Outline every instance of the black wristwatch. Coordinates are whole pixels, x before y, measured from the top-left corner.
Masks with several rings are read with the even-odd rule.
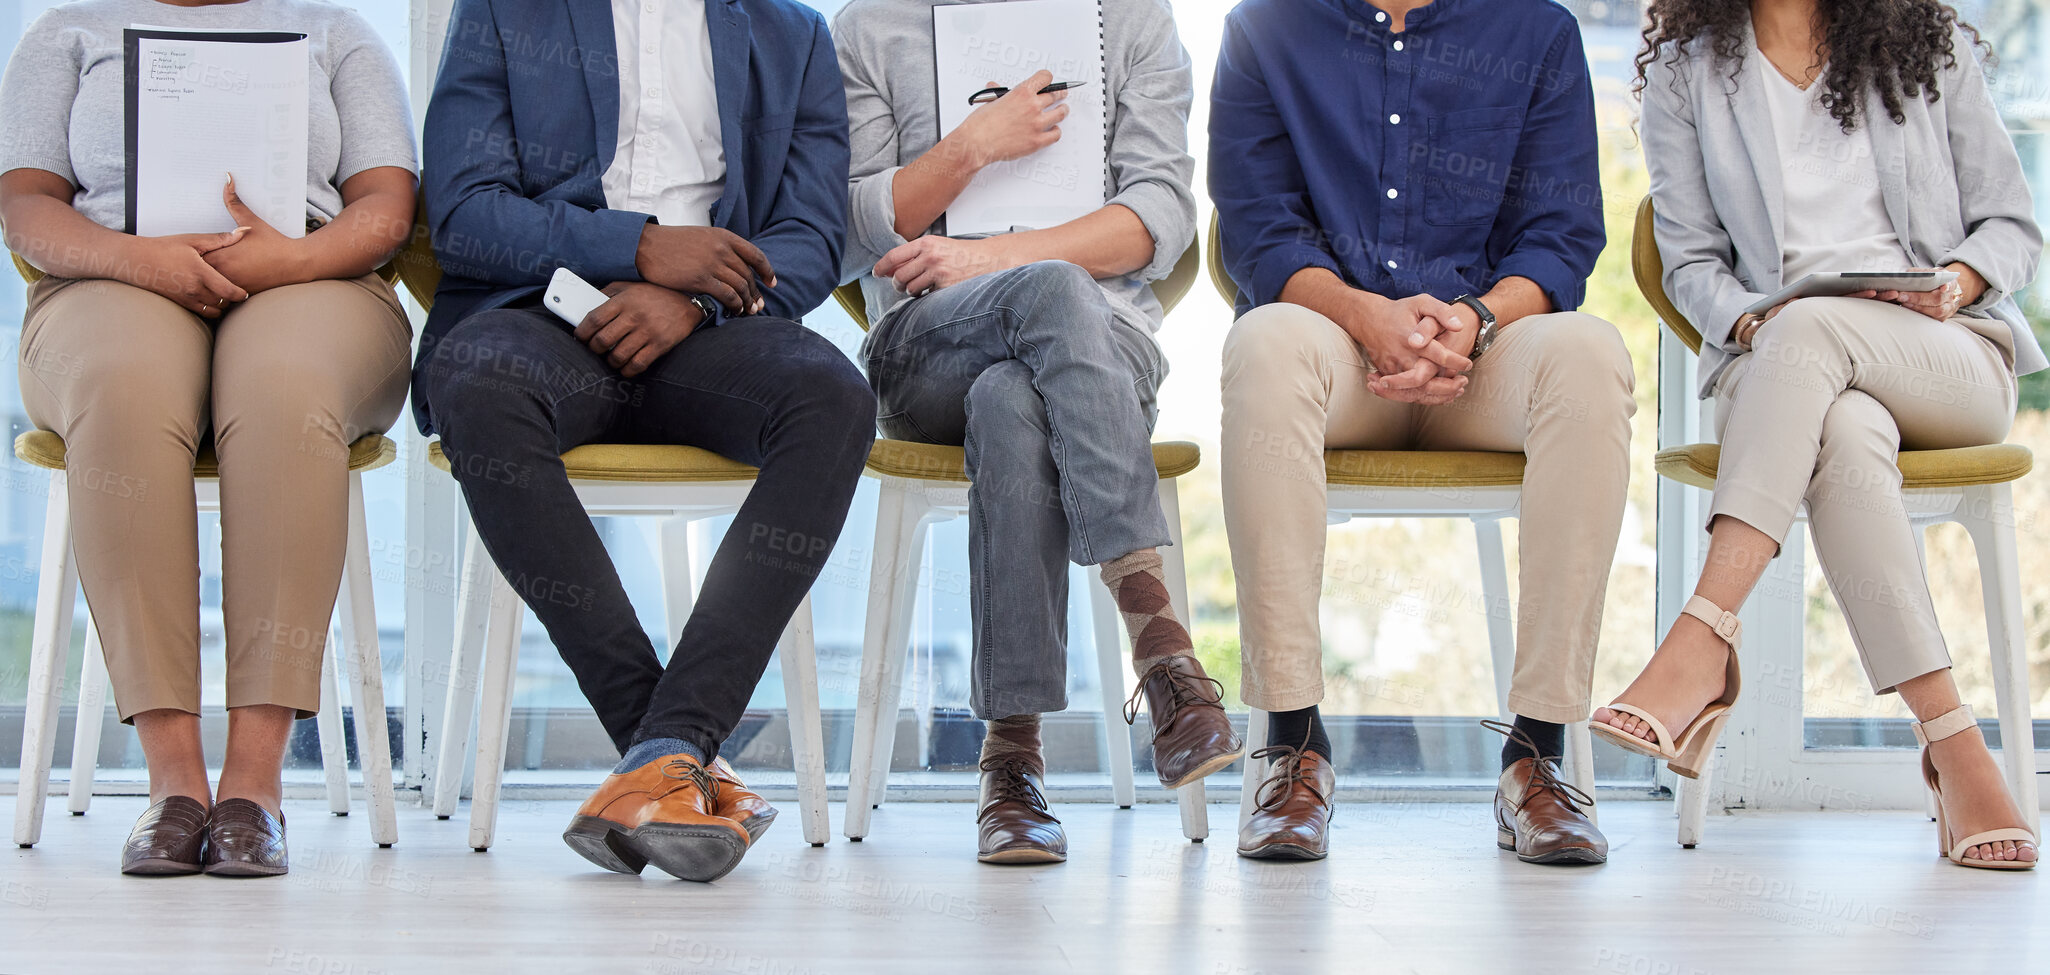
[[[1475,311],[1480,323],[1473,347],[1466,357],[1471,361],[1477,361],[1492,344],[1498,331],[1496,316],[1473,294],[1464,294],[1455,299],[1454,303],[1466,305]]]
[[[689,299],[703,314],[700,325],[716,322],[720,309],[718,303],[708,295],[700,294],[689,295]]]

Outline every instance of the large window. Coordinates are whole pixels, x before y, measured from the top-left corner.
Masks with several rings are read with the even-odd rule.
[[[1471,530],[1462,520],[1358,522],[1332,532],[1322,610],[1334,737],[1347,770],[1426,781],[1477,784],[1493,780],[1493,741],[1473,721],[1496,710]],[[1609,243],[1590,285],[1587,309],[1621,327],[1637,364],[1638,401],[1629,502],[1605,615],[1596,697],[1606,700],[1632,677],[1655,643],[1655,452],[1658,409],[1658,322],[1637,294],[1626,263],[1632,213],[1647,184],[1629,85],[1641,4],[1574,0],[1596,82]],[[1201,281],[1159,333],[1174,372],[1163,390],[1157,438],[1199,441],[1210,462],[1182,480],[1182,506],[1198,651],[1238,707],[1235,598],[1217,493],[1218,361],[1230,309]],[[979,735],[966,710],[968,621],[965,524],[954,520],[932,530],[900,719],[898,768],[957,769],[971,765]],[[510,781],[585,781],[616,759],[572,679],[537,624],[528,619],[516,691]],[[1983,0],[1960,5],[1996,48],[2000,61],[1990,77],[2037,191],[2041,218],[2050,223],[2050,15],[2034,0]],[[875,505],[874,486],[866,482],[814,600],[830,770],[844,776],[859,660]],[[46,476],[9,457],[0,511],[0,768],[16,763]],[[1804,699],[1814,743],[1900,743],[1899,702],[1870,695],[1835,605],[1812,564],[1799,582],[1808,595]],[[418,563],[423,540],[446,549],[447,525],[406,527],[409,468],[402,464],[366,478],[387,691],[395,737],[407,693],[439,695],[441,684],[408,680],[402,666],[409,563]],[[1992,712],[1977,580],[1968,541],[1953,525],[1929,537],[1932,584],[1968,700]],[[1123,689],[1098,687],[1086,605],[1070,609],[1070,713],[1049,725],[1050,757],[1060,783],[1098,769],[1097,721],[1116,717]],[[1202,200],[1208,89],[1228,0],[1182,0],[1174,6],[1198,89],[1189,131]],[[601,527],[652,638],[664,642],[655,525],[608,519]],[[2016,485],[2026,618],[2050,616],[2050,547],[2038,519],[2050,518],[2050,481],[2038,475]],[[773,665],[731,750],[741,764],[784,768],[781,671]],[[434,0],[360,0],[356,4],[412,70],[433,61],[415,57],[413,24],[442,22]],[[2029,380],[2012,438],[2050,457],[2050,380]],[[207,705],[221,703],[218,556],[206,559]],[[1601,746],[1597,765],[1606,784],[1651,783],[1650,765]],[[137,769],[141,757],[131,732],[109,721],[102,767]],[[830,303],[807,320],[852,355],[861,335]],[[8,47],[49,0],[24,0],[0,11],[0,47]],[[2038,633],[2030,643],[2039,715],[2050,717],[2050,649]],[[0,370],[0,404],[16,434],[26,429],[10,370]],[[18,280],[0,279],[0,320],[17,329],[22,305]],[[2040,287],[2027,306],[2041,331],[2050,318]],[[699,548],[710,552],[724,521],[703,525]],[[315,763],[309,724],[297,763],[308,772]],[[1078,594],[1096,582],[1079,568],[1071,579]],[[414,591],[414,603],[453,595]],[[410,477],[439,478],[415,463]],[[201,538],[219,537],[210,518]],[[814,0],[830,14],[836,0]]]

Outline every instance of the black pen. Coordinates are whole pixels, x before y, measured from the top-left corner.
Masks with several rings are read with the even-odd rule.
[[[969,99],[969,104],[976,105],[1001,98],[1011,90],[1007,87],[998,86],[983,89],[971,95]],[[1087,84],[1084,82],[1069,82],[1064,81],[1051,83],[1038,92],[1042,94],[1064,91]]]

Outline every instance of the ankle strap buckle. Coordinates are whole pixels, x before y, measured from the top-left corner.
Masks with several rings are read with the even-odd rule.
[[[1926,722],[1911,722],[1910,726],[1920,744],[1924,746],[1947,738],[1976,726],[1976,716],[1967,704],[1960,706]]]
[[[1683,613],[1690,615],[1709,625],[1716,634],[1734,650],[1738,648],[1741,640],[1742,624],[1736,613],[1728,611],[1700,596],[1692,596],[1683,607]]]

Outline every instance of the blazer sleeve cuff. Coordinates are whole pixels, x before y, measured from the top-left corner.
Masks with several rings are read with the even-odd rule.
[[[642,277],[636,265],[636,257],[641,236],[651,218],[646,214],[623,210],[601,209],[590,213],[592,229],[587,234],[588,245],[579,274],[596,285],[617,281],[641,281]]]
[[[1959,310],[1964,311],[1985,311],[2009,297],[2010,291],[2002,287],[1999,281],[2002,262],[2000,256],[1992,250],[1996,245],[1971,235],[1949,253],[1940,257],[1936,263],[1939,268],[1957,261],[1968,265],[1987,282],[1987,288],[1976,301]]]

